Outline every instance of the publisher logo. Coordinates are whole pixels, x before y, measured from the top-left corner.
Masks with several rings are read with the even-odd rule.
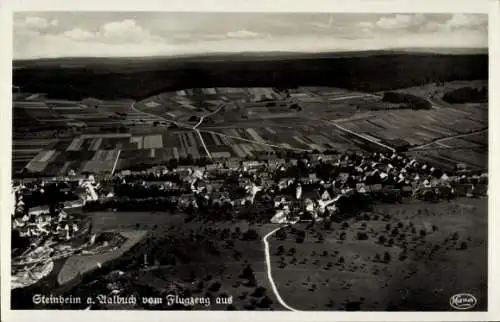
[[[461,294],[456,294],[451,297],[449,302],[451,307],[458,310],[467,310],[472,308],[477,304],[477,300],[473,295],[466,293],[459,293]]]

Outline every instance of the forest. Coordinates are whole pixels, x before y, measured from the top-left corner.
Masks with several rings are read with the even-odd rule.
[[[80,100],[90,97],[102,99],[119,99],[128,98],[139,100],[162,92],[188,88],[221,87],[273,87],[292,88],[298,86],[329,86],[369,92],[387,91],[435,82],[458,80],[488,79],[488,54],[464,55],[450,55],[417,53],[376,53],[361,55],[307,55],[277,58],[269,57],[257,60],[233,55],[221,56],[218,60],[188,58],[184,59],[136,59],[95,60],[75,66],[54,62],[47,64],[32,62],[13,70],[13,84],[21,87],[21,92],[38,93],[46,93],[47,97],[72,100]]]

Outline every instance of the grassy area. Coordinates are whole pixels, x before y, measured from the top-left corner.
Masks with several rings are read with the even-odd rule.
[[[251,225],[243,221],[223,222],[209,222],[197,220],[186,221],[183,214],[155,213],[134,213],[106,212],[108,213],[93,213],[93,231],[106,231],[115,230],[133,232],[137,230],[148,230],[150,233],[146,248],[140,250],[136,261],[121,269],[127,273],[114,283],[122,283],[128,294],[134,293],[151,296],[155,295],[163,297],[168,294],[181,296],[208,297],[212,298],[212,305],[207,308],[203,305],[195,306],[191,309],[229,310],[233,309],[246,310],[263,310],[282,309],[273,294],[267,277],[262,237],[277,227],[271,224]],[[89,289],[90,284],[77,286],[73,293],[95,294],[95,284]],[[225,303],[215,304],[216,297],[232,298],[232,304]],[[146,306],[151,309],[176,309],[164,303],[160,305]],[[248,265],[252,272],[248,277],[243,273]],[[143,267],[144,259],[143,253],[147,255],[148,267]],[[98,283],[107,284],[99,276]]]
[[[101,254],[91,255],[81,255],[73,256],[67,259],[59,273],[57,278],[59,285],[63,285],[88,273],[98,269],[106,265],[106,263],[118,258],[122,256],[145,237],[147,231],[138,231],[134,232],[126,232],[119,234],[126,238],[124,242],[118,249],[109,251]]]
[[[486,309],[487,293],[487,200],[460,200],[456,203],[387,205],[377,206],[374,213],[368,213],[342,224],[333,224],[330,229],[319,223],[309,229],[303,223],[287,229],[286,240],[272,238],[271,243],[274,276],[282,298],[292,307],[302,310],[450,310],[449,299],[455,293],[471,293],[479,300],[476,309]],[[295,230],[305,230],[304,243],[297,243]],[[379,238],[385,238],[385,245],[379,242]]]

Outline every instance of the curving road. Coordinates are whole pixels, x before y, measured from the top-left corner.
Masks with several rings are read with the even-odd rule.
[[[284,307],[289,310],[294,312],[298,312],[300,310],[297,310],[287,304],[281,297],[279,293],[272,275],[271,259],[269,245],[269,244],[267,240],[270,236],[272,236],[275,232],[287,226],[282,226],[284,227],[279,227],[267,234],[262,238],[265,248],[265,257],[267,269],[267,275],[273,291],[279,303]]]

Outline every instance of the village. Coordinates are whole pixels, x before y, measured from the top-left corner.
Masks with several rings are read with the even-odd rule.
[[[418,199],[433,202],[460,197],[476,198],[487,195],[487,173],[470,172],[461,165],[457,165],[455,173],[447,173],[426,163],[395,153],[368,153],[353,152],[339,155],[298,155],[294,158],[266,160],[235,160],[202,166],[180,166],[176,168],[159,167],[142,171],[125,170],[114,175],[100,178],[93,175],[80,176],[71,170],[66,177],[43,179],[14,181],[13,194],[14,208],[12,214],[13,246],[13,288],[26,286],[35,283],[53,270],[53,258],[69,257],[74,254],[104,252],[118,249],[119,243],[111,248],[107,240],[96,246],[96,233],[92,232],[92,224],[85,220],[86,214],[94,212],[161,211],[176,213],[184,213],[187,218],[202,217],[216,221],[223,221],[237,218],[254,222],[284,224],[299,222],[318,222],[327,219],[339,222],[368,207],[374,203],[403,203],[408,199]]]

